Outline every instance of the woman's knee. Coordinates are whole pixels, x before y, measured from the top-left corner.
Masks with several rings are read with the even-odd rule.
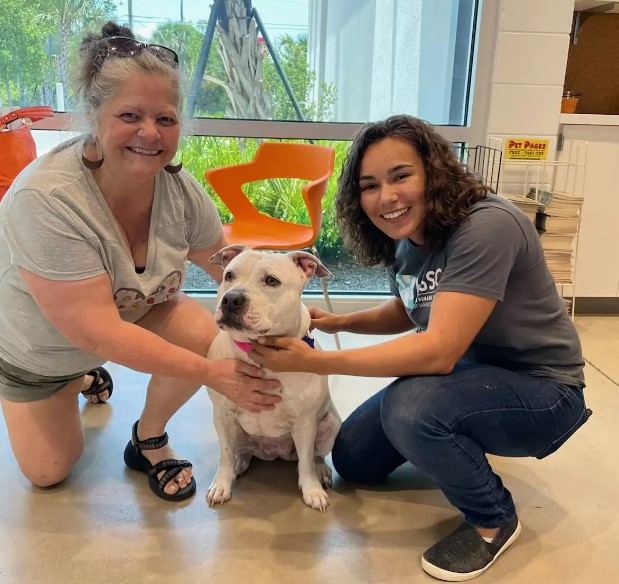
[[[70,383],[58,392],[45,399],[32,402],[15,402],[1,400],[4,419],[12,451],[18,465],[23,474],[32,484],[42,487],[48,487],[58,483],[65,479],[82,454],[84,447],[84,437],[76,395],[82,385],[82,377]]]
[[[364,468],[363,460],[357,455],[358,451],[357,446],[352,439],[351,432],[343,425],[335,441],[332,451],[332,461],[334,468],[340,477],[349,482],[363,482]]]
[[[206,355],[213,340],[219,331],[213,316],[208,309],[184,293],[179,293],[173,298],[155,306],[142,318],[136,324],[153,332],[171,343],[201,355]]]
[[[216,323],[213,314],[196,300],[183,293],[179,299],[179,306],[173,333],[174,336],[180,335],[180,344],[189,350],[201,354],[206,352],[215,337],[219,332],[219,328]]]
[[[378,484],[384,481],[388,475],[384,473],[376,473],[373,462],[366,459],[362,459],[354,455],[354,445],[336,440],[332,453],[332,460],[333,466],[338,475],[347,482],[367,485]]]
[[[390,473],[403,463],[405,459],[394,447],[388,439],[382,427],[380,416],[380,406],[382,391],[361,405],[343,423],[334,445],[332,453],[332,461],[335,469],[339,475],[347,481],[364,484],[376,484],[384,481]]]
[[[50,468],[41,468],[39,467],[31,468],[27,466],[20,465],[21,472],[31,484],[37,487],[46,488],[56,486],[67,478],[73,466],[58,466]]]
[[[46,456],[44,460],[36,456],[23,460],[17,458],[17,462],[24,477],[35,486],[45,488],[54,486],[60,483],[66,479],[79,459],[83,451],[83,443],[74,446],[70,452],[56,453]]]

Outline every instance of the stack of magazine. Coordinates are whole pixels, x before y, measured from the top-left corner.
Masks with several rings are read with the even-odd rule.
[[[538,202],[522,195],[503,193],[501,195],[509,200],[524,213],[536,225],[537,214],[542,205]]]
[[[543,201],[543,205],[537,215],[536,225],[541,237],[542,245],[549,268],[557,283],[571,284],[575,258],[574,253],[575,238],[578,231],[583,199],[563,192],[555,191],[551,193],[541,191],[537,198],[539,202]],[[536,189],[531,189],[529,195],[532,199],[536,198]]]
[[[535,224],[540,236],[543,249],[550,271],[558,284],[573,284],[572,279],[575,258],[574,253],[575,237],[578,231],[583,199],[558,191],[537,190],[532,187],[527,196],[504,193],[501,195],[509,200],[522,211]]]

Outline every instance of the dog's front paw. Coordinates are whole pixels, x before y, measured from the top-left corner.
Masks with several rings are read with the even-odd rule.
[[[214,479],[207,493],[207,500],[210,507],[217,504],[221,504],[227,501],[231,498],[232,482],[226,482],[218,481]]]
[[[325,512],[329,504],[329,496],[320,485],[312,486],[308,488],[301,487],[304,501],[307,505],[316,510],[323,512]]]

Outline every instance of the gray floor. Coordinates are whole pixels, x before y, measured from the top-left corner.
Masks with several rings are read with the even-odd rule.
[[[438,490],[410,467],[402,467],[385,488],[373,490],[351,488],[336,479],[329,509],[324,515],[305,507],[297,490],[295,465],[283,463],[258,463],[238,482],[231,502],[213,509],[205,503],[206,490],[216,469],[217,447],[207,392],[201,391],[175,418],[168,429],[177,452],[193,462],[199,493],[187,503],[175,506],[153,497],[143,476],[125,470],[121,455],[143,401],[146,376],[112,366],[116,389],[111,403],[105,407],[83,405],[83,420],[87,437],[87,451],[67,483],[50,491],[34,488],[20,475],[9,448],[4,425],[0,421],[0,463],[5,476],[0,518],[0,583],[94,583],[207,582],[217,584],[389,583],[436,582],[420,570],[419,558],[423,550],[460,523],[459,516]],[[578,318],[587,361],[588,405],[595,411],[593,418],[556,454],[542,461],[497,459],[491,461],[514,495],[524,529],[517,543],[477,582],[498,584],[539,582],[545,584],[615,583],[619,569],[619,488],[619,423],[619,318]],[[385,380],[333,378],[331,393],[343,417],[361,401],[385,384]],[[344,348],[360,342],[362,338],[343,334]]]

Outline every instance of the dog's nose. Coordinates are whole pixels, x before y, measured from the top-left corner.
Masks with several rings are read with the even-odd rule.
[[[247,297],[242,291],[236,290],[229,291],[222,297],[221,306],[222,311],[230,313],[237,313],[241,312],[244,308],[247,302]]]

